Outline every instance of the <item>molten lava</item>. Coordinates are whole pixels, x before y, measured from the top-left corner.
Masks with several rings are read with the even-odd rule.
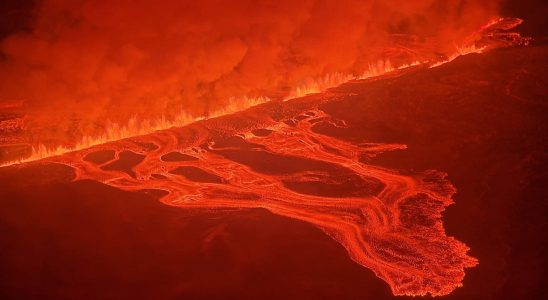
[[[386,151],[405,149],[405,144],[356,144],[323,135],[315,132],[317,126],[345,126],[344,120],[334,120],[317,108],[320,104],[345,95],[326,93],[276,105],[260,106],[244,113],[196,123],[183,128],[166,130],[153,134],[106,144],[47,160],[65,164],[76,169],[76,180],[93,179],[123,190],[148,192],[161,197],[162,202],[179,207],[213,209],[265,208],[274,213],[313,224],[344,246],[353,260],[374,271],[376,275],[386,281],[396,295],[446,295],[461,285],[465,268],[476,266],[477,260],[465,254],[469,247],[451,237],[446,236],[440,218],[445,207],[452,203],[451,197],[455,191],[442,172],[434,171],[407,174],[368,164],[368,159]]]

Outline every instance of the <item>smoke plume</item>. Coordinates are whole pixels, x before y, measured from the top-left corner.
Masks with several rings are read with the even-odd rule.
[[[0,42],[0,101],[24,101],[27,126],[37,142],[70,143],[84,136],[101,133],[107,120],[123,124],[133,117],[143,121],[164,116],[169,119],[183,112],[198,116],[227,105],[239,97],[282,97],[292,88],[308,80],[336,72],[358,74],[378,60],[390,59],[394,64],[426,59],[449,54],[467,35],[498,14],[498,1],[446,0],[375,0],[369,1],[347,0],[278,0],[268,1],[246,0],[213,0],[195,1],[167,0],[103,1],[81,0],[44,0],[36,3],[29,29],[11,33]]]

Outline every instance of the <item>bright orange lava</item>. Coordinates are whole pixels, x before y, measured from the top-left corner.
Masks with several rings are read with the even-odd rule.
[[[477,260],[467,255],[467,246],[451,237],[446,236],[440,218],[445,207],[452,203],[451,196],[456,191],[441,172],[431,171],[409,175],[365,163],[366,159],[387,151],[406,148],[403,144],[354,144],[313,132],[314,123],[345,127],[343,120],[334,120],[316,107],[323,102],[338,98],[337,93],[304,98],[311,102],[304,106],[284,104],[285,111],[273,110],[266,106],[247,111],[243,118],[237,115],[195,124],[179,129],[168,130],[130,140],[124,140],[54,158],[50,161],[63,163],[76,169],[76,180],[91,179],[128,191],[146,190],[161,195],[164,203],[179,207],[213,209],[242,208],[264,208],[274,213],[314,224],[344,246],[353,260],[374,271],[376,275],[386,281],[396,295],[446,295],[462,284],[465,268],[476,266]]]

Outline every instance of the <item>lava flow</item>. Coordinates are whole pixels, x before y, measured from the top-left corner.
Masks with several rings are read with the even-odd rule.
[[[317,126],[345,127],[345,121],[333,119],[317,108],[319,104],[342,96],[335,93],[327,93],[276,104],[267,104],[239,114],[196,123],[189,126],[107,144],[49,159],[48,161],[66,164],[76,170],[76,180],[93,179],[123,190],[147,192],[159,196],[165,204],[188,208],[219,209],[264,208],[273,213],[313,224],[344,246],[353,260],[374,271],[376,275],[387,282],[395,295],[446,295],[462,284],[465,268],[474,267],[478,261],[466,254],[468,247],[451,237],[445,235],[440,216],[445,207],[452,203],[451,197],[455,190],[442,173],[434,170],[421,173],[408,174],[368,164],[368,159],[387,151],[405,149],[405,145],[352,143],[317,133]]]

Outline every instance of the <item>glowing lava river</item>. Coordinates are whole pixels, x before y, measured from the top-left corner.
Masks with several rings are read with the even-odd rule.
[[[273,213],[313,224],[344,246],[354,261],[371,270],[390,285],[395,295],[446,295],[462,284],[465,268],[476,266],[477,260],[467,255],[467,246],[445,234],[440,217],[445,207],[452,203],[451,197],[455,191],[442,172],[432,170],[420,173],[401,172],[369,164],[367,160],[387,151],[405,149],[405,145],[395,144],[353,143],[318,133],[316,129],[323,127],[345,127],[345,121],[333,119],[317,107],[321,104],[346,95],[334,92],[329,92],[285,102],[270,103],[236,114],[200,122],[184,127],[119,141],[46,160],[67,165],[76,170],[76,180],[92,179],[123,190],[134,191],[143,190],[161,196],[162,203],[183,208],[223,209],[232,208],[265,208]]]

